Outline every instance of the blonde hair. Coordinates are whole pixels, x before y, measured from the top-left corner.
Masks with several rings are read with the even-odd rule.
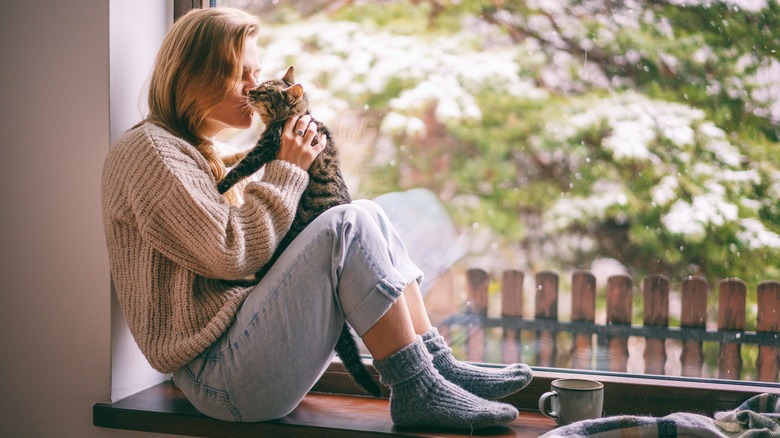
[[[211,140],[203,136],[199,129],[209,110],[224,99],[242,78],[243,70],[243,51],[246,38],[255,36],[259,29],[259,19],[238,9],[226,8],[209,8],[205,9],[194,9],[178,19],[167,34],[157,55],[149,83],[148,102],[149,114],[146,120],[161,126],[193,144],[208,162],[216,181],[220,181],[226,174],[225,164],[214,150]],[[229,192],[225,195],[231,202],[235,202],[235,195]]]

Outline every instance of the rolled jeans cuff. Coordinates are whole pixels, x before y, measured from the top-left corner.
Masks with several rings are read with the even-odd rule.
[[[405,288],[413,281],[422,282],[423,278],[423,272],[410,259],[406,259],[383,277],[374,287],[379,293],[370,293],[356,306],[352,309],[345,309],[345,317],[357,334],[361,337],[381,318],[400,296]]]

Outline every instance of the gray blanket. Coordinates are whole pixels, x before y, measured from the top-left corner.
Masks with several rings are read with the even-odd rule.
[[[595,437],[599,438],[644,437],[669,437],[756,438],[780,438],[780,395],[766,393],[751,397],[734,410],[715,413],[714,418],[692,413],[675,413],[664,417],[628,416],[616,416],[582,421],[558,428],[545,434],[542,438],[567,437]]]

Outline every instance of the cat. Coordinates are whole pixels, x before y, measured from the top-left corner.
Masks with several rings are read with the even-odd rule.
[[[275,159],[279,151],[282,128],[289,117],[309,114],[307,98],[302,86],[294,81],[294,70],[291,65],[282,78],[265,81],[249,92],[249,99],[265,125],[265,129],[254,147],[233,168],[218,184],[219,193],[224,193],[237,182],[259,170],[265,164]],[[261,279],[291,241],[310,223],[321,214],[332,207],[353,202],[339,167],[338,150],[327,127],[322,123],[312,119],[317,125],[318,135],[324,134],[327,139],[327,146],[315,159],[309,170],[310,180],[300,199],[296,213],[289,232],[284,236],[269,262],[256,274],[255,279]],[[369,393],[375,396],[381,396],[381,389],[361,361],[358,347],[346,322],[334,349],[355,381]]]

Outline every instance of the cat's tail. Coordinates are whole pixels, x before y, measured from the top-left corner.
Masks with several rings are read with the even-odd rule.
[[[340,336],[335,346],[335,350],[349,373],[357,384],[370,394],[377,397],[381,396],[381,388],[372,375],[366,368],[361,360],[357,344],[347,324],[345,322]]]
[[[234,171],[230,171],[223,179],[218,182],[217,187],[220,194],[223,194],[229,190],[240,178],[237,177],[237,173]]]

